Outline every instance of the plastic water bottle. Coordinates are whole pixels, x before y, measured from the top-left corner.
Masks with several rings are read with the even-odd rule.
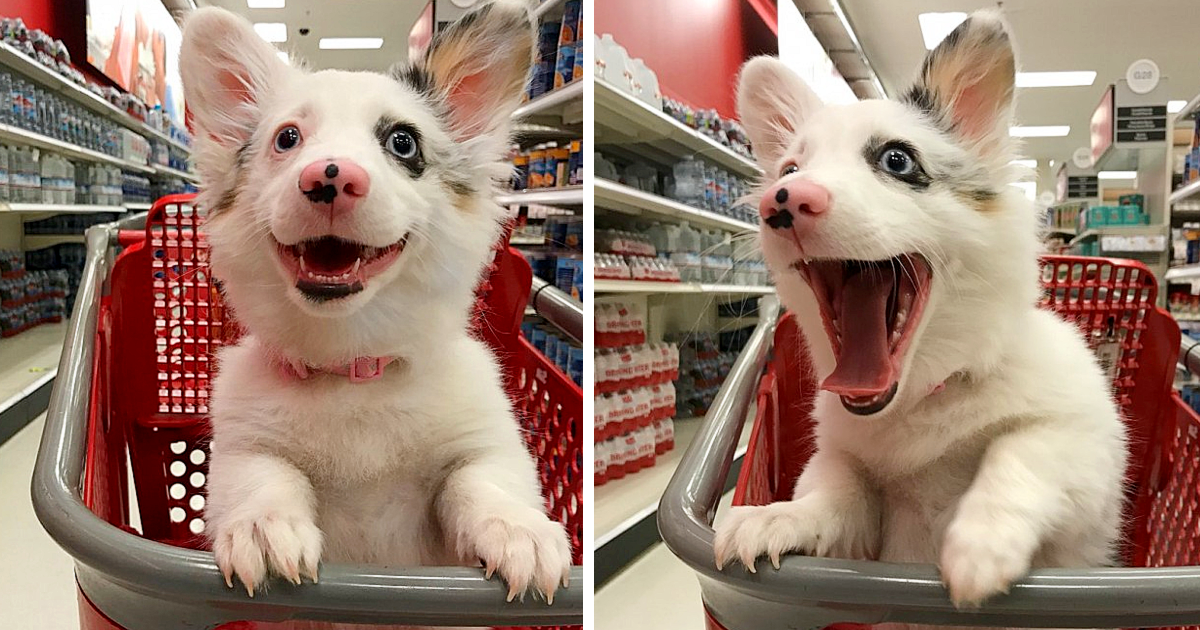
[[[0,145],[0,202],[6,202],[11,201],[9,182],[9,155],[7,147]],[[0,94],[4,93],[0,88]]]
[[[704,208],[704,165],[692,156],[688,156],[674,165],[673,169],[675,198],[682,203],[698,208]]]

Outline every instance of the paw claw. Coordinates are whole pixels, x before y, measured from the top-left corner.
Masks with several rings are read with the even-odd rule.
[[[461,551],[465,558],[477,557],[483,559],[486,580],[498,573],[508,587],[506,601],[510,603],[519,597],[523,601],[525,593],[531,588],[550,602],[560,582],[564,587],[568,584],[571,558],[569,543],[561,524],[551,520],[539,510],[531,508],[509,514],[482,517],[479,522],[473,523],[459,539],[466,548]]]

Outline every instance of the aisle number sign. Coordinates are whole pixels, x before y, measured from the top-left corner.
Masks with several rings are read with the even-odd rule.
[[[1117,143],[1135,142],[1158,142],[1166,139],[1167,125],[1167,108],[1165,104],[1160,105],[1117,107],[1116,126]]]

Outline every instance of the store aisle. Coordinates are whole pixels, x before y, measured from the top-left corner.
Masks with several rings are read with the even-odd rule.
[[[0,447],[0,558],[6,558],[7,570],[0,571],[0,628],[48,630],[78,630],[78,622],[75,583],[71,558],[55,544],[42,528],[34,513],[30,496],[31,475],[45,419],[44,413]]]
[[[659,630],[663,628],[678,630],[706,630],[699,583],[693,570],[675,556],[661,541],[653,547],[595,593],[595,630]],[[717,521],[721,520],[731,506],[732,496],[732,491],[723,496],[717,510]]]

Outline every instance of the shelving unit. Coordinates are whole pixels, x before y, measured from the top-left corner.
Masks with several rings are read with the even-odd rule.
[[[166,175],[175,176],[193,183],[199,183],[199,179],[197,175],[162,165],[153,165],[156,172],[162,175]]]
[[[747,295],[764,295],[774,293],[776,288],[769,286],[730,285],[697,283],[621,280],[608,280],[596,279],[594,283],[594,290],[596,294],[613,293],[621,293],[666,294],[673,293]]]
[[[1200,180],[1196,180],[1187,184],[1172,192],[1169,198],[1169,203],[1173,205],[1185,201],[1200,201]]]
[[[502,205],[523,205],[534,204],[569,207],[582,206],[584,202],[584,188],[580,186],[540,189],[507,193],[496,196],[496,201]]]
[[[69,143],[47,136],[6,124],[0,124],[0,140],[31,146],[61,154],[66,157],[114,165],[124,169],[145,174],[151,174],[155,172],[154,168],[148,165],[140,164]]]
[[[41,249],[64,243],[85,243],[85,235],[81,234],[41,234],[33,235],[27,234],[22,237],[23,247],[26,251]]]
[[[554,126],[567,125],[581,125],[583,109],[582,105],[583,87],[582,78],[553,91],[543,94],[519,107],[513,114],[514,119],[529,122],[537,122]]]
[[[0,213],[44,214],[80,214],[103,213],[123,213],[127,211],[128,205],[118,206],[75,204],[16,203],[0,203]]]
[[[686,220],[698,227],[714,228],[738,232],[758,232],[759,226],[689,206],[673,200],[649,193],[609,180],[597,178],[593,187],[595,204],[599,207],[633,215],[649,215],[666,218]]]
[[[1165,273],[1165,278],[1170,281],[1185,281],[1200,280],[1200,264],[1187,264],[1172,267]]]
[[[1080,234],[1070,241],[1070,245],[1074,246],[1083,242],[1108,236],[1123,237],[1143,237],[1147,238],[1160,237],[1164,240],[1161,245],[1153,248],[1143,249],[1122,249],[1118,248],[1106,249],[1106,251],[1147,252],[1165,251],[1165,237],[1166,231],[1163,226],[1110,226],[1090,229]]]

